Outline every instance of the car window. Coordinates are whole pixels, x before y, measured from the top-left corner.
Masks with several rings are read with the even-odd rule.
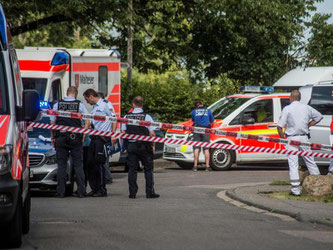
[[[323,115],[333,115],[333,86],[315,86],[317,87],[313,87],[311,97],[309,104],[312,107],[318,111]]]
[[[229,115],[239,107],[249,100],[249,98],[233,97],[227,97],[223,98],[216,103],[208,107],[211,111],[215,119],[223,119]]]
[[[290,102],[289,98],[282,98],[280,99],[281,105],[281,110],[286,106],[290,104]]]
[[[231,121],[230,125],[240,125],[242,122],[243,117],[252,118],[255,120],[255,123],[262,123],[273,122],[273,103],[272,99],[267,99],[265,100],[260,100],[251,104],[251,105],[246,108],[245,109],[245,110],[235,117],[233,121]]]
[[[24,89],[33,89],[37,90],[37,91],[39,95],[40,100],[44,100],[46,87],[47,85],[47,79],[45,78],[29,78],[23,77],[22,80]]]

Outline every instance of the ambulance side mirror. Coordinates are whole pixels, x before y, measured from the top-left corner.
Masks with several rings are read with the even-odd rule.
[[[40,111],[40,105],[39,96],[37,91],[32,89],[27,89],[23,91],[23,100],[22,107],[16,107],[17,115],[17,120],[20,121],[34,121],[37,117]]]

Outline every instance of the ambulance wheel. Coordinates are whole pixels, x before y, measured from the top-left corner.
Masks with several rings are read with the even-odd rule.
[[[22,230],[23,234],[27,234],[29,232],[30,226],[30,219],[31,201],[30,191],[29,189],[25,202],[24,201],[23,213]]]
[[[1,247],[12,248],[17,248],[21,246],[22,240],[22,203],[21,196],[18,200],[16,210],[14,215],[12,219],[8,224],[2,225],[1,226],[0,233],[2,237],[2,241],[0,241]]]
[[[235,160],[235,152],[231,150],[217,149],[213,149],[210,153],[210,165],[213,170],[220,171],[228,170],[231,167]]]
[[[180,161],[176,161],[176,164],[183,169],[192,169],[193,167],[193,163],[186,162]]]

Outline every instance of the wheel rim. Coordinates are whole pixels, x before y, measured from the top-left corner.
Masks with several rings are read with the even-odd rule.
[[[229,164],[231,157],[230,153],[228,151],[221,149],[217,149],[219,150],[214,150],[213,154],[212,155],[212,163],[217,167],[221,168],[225,167]]]

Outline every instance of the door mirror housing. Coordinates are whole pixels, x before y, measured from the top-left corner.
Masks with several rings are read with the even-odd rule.
[[[39,96],[37,91],[32,89],[27,89],[23,91],[23,100],[22,107],[20,107],[16,106],[17,118],[18,121],[34,121],[37,117],[40,111],[40,105]]]

